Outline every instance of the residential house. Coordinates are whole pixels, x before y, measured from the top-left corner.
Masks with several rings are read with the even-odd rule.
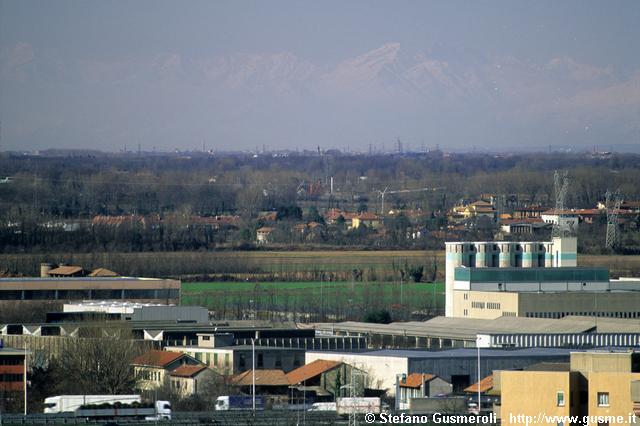
[[[344,225],[348,228],[352,228],[352,222],[354,217],[357,216],[357,213],[346,212],[339,209],[329,209],[324,216],[326,225],[337,225],[340,221],[344,221]]]
[[[82,277],[86,275],[86,272],[81,266],[63,265],[56,268],[50,269],[47,271],[48,277]]]
[[[273,232],[276,229],[272,227],[260,227],[256,232],[256,242],[259,244],[265,244],[269,243]]]
[[[558,211],[554,209],[545,211],[541,215],[541,219],[546,223],[554,225],[559,225],[562,229],[571,230],[577,230],[579,221],[578,216],[573,210],[568,210]]]
[[[199,366],[203,363],[188,355],[183,353],[158,350],[152,350],[134,359],[131,363],[134,368],[134,373],[138,380],[138,388],[143,392],[148,391],[152,391],[161,387],[168,383],[171,372],[183,366]]]
[[[382,219],[377,215],[373,213],[367,212],[364,212],[352,217],[352,221],[351,228],[356,229],[363,225],[364,225],[368,228],[378,228],[382,223]]]
[[[282,370],[276,369],[265,369],[263,370],[255,370],[255,375],[253,370],[248,370],[235,376],[231,380],[231,385],[239,390],[240,393],[250,394],[255,378],[255,384],[256,394],[267,395],[283,395],[287,397],[290,383],[286,375]]]
[[[499,407],[500,401],[499,393],[494,390],[494,377],[492,374],[481,379],[479,383],[477,382],[464,389],[465,393],[469,394],[469,399],[477,406],[477,400],[478,390],[480,393],[481,410],[486,411],[496,410],[496,407]]]
[[[304,390],[315,395],[317,401],[326,400],[333,401],[336,397],[341,395],[340,390],[342,386],[351,384],[352,373],[353,367],[340,361],[331,360],[317,359],[292,371],[287,374],[287,378],[292,386],[300,391]],[[365,379],[362,383],[366,382],[366,374],[360,370],[355,369],[354,373],[360,375],[359,380]]]
[[[498,212],[492,204],[483,200],[478,200],[466,205],[462,204],[454,207],[448,217],[448,221],[455,223],[471,218],[486,217],[493,221],[497,219]]]
[[[399,383],[400,397],[400,409],[408,409],[410,398],[416,398],[442,396],[451,394],[453,390],[452,384],[435,375],[431,374],[412,373]]]
[[[205,365],[182,365],[170,372],[170,385],[171,389],[183,396],[195,395],[202,392],[206,392],[207,381],[222,381],[223,379],[220,375],[210,368]]]
[[[549,210],[548,208],[537,205],[533,206],[515,208],[513,211],[512,218],[515,219],[541,218],[542,213]]]

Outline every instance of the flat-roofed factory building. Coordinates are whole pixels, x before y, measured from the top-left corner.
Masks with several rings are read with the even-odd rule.
[[[493,319],[504,316],[542,318],[561,318],[567,316],[592,316],[616,318],[640,318],[640,280],[610,280],[607,268],[585,268],[577,266],[577,241],[575,237],[561,237],[549,242],[461,242],[446,243],[446,316],[460,318]]]
[[[181,281],[172,279],[128,277],[70,277],[64,278],[44,277],[27,277],[23,278],[0,278],[0,303],[10,301],[101,300],[135,300],[165,303],[179,303]]]

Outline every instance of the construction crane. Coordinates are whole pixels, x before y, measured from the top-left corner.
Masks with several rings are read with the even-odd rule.
[[[426,188],[408,189],[388,191],[388,185],[383,191],[377,190],[377,191],[381,198],[381,205],[380,214],[384,214],[384,203],[385,195],[388,194],[408,193],[417,192],[434,192],[438,190],[444,189],[444,187],[434,187]]]
[[[605,197],[605,201],[607,216],[606,239],[606,248],[614,250],[618,246],[620,238],[618,224],[618,216],[622,201],[622,199],[619,189],[613,193],[611,191],[607,190]]]

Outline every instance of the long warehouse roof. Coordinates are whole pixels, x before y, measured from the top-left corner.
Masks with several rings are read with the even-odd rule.
[[[619,332],[640,332],[640,320],[605,318],[597,318],[572,316],[561,319],[530,318],[516,317],[501,317],[493,320],[487,319],[453,318],[440,316],[424,322],[400,322],[388,324],[376,324],[357,322],[325,323],[314,324],[314,328],[318,330],[381,334],[401,336],[410,336],[444,338],[466,340],[474,340],[478,334],[561,334],[595,332],[596,326],[598,332],[614,333]]]

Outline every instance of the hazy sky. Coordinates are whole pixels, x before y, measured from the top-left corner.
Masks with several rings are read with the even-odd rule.
[[[0,0],[0,119],[3,123],[0,150],[55,148],[95,148],[112,152],[123,148],[151,150],[196,149],[229,149],[334,147],[367,150],[369,146],[391,148],[398,136],[406,147],[483,148],[530,148],[551,145],[599,146],[640,142],[640,2],[636,1],[343,1],[137,1]]]

